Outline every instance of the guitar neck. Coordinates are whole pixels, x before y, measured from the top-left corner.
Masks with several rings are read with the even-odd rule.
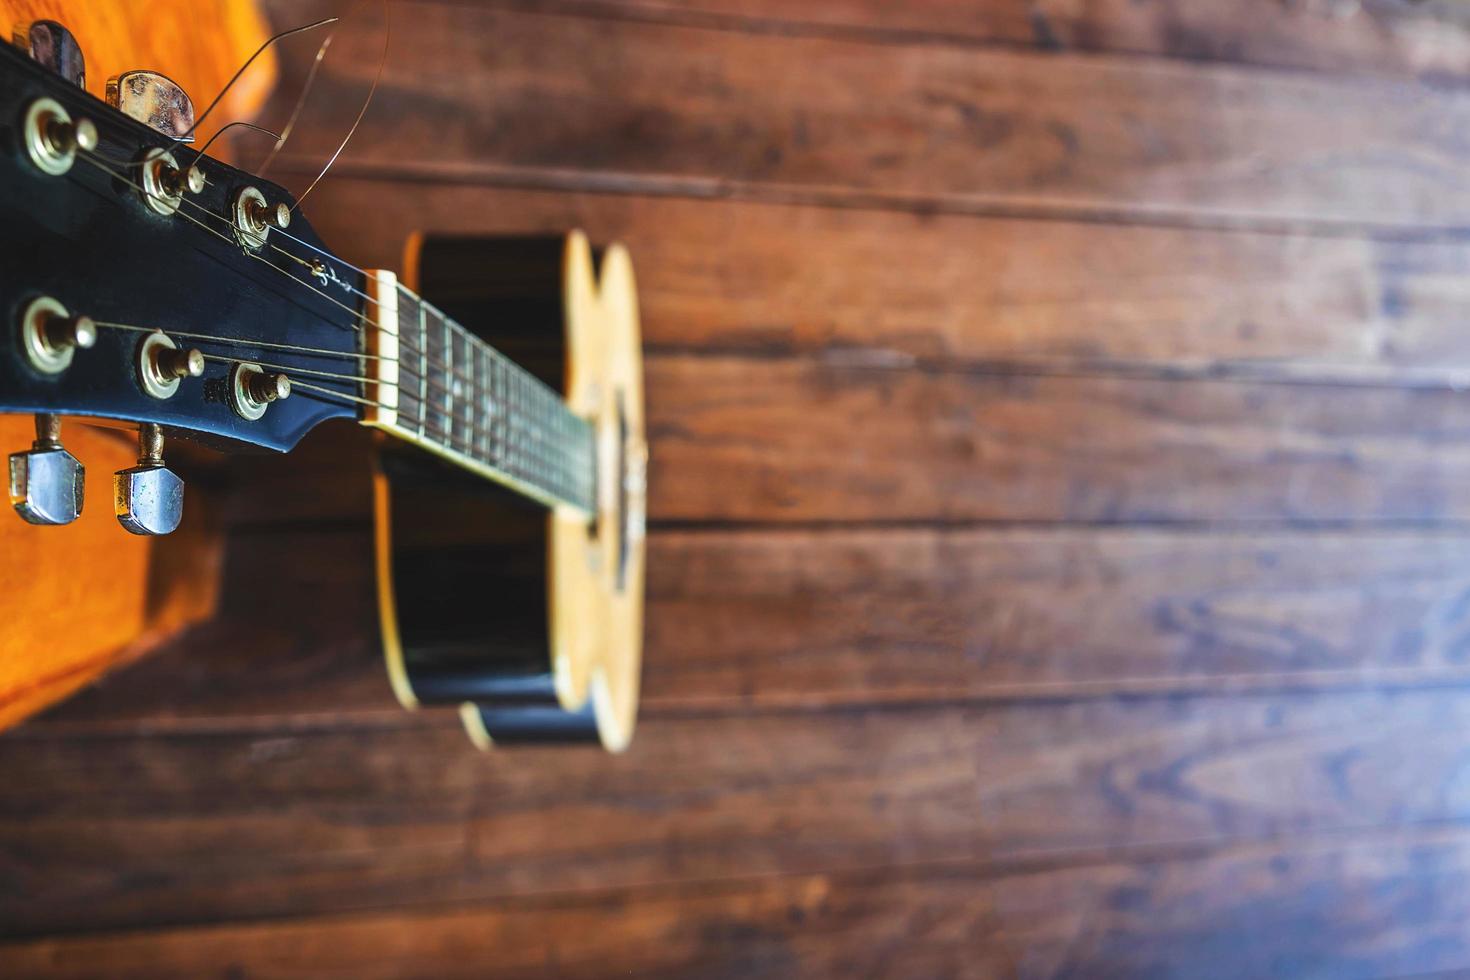
[[[368,272],[368,303],[364,333],[367,383],[362,420],[546,505],[576,510],[590,517],[595,509],[596,483],[593,427],[574,413],[556,391],[399,283],[391,272]]]

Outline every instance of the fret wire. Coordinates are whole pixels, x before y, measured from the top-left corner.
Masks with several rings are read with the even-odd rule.
[[[477,428],[476,453],[483,452],[485,459],[488,463],[488,438],[485,442],[485,448],[481,451],[478,430],[483,429],[488,435],[488,415],[491,410],[490,397],[485,378],[485,360],[482,347],[477,349],[474,357],[477,391],[476,409],[477,413],[476,418]]]
[[[419,428],[419,434],[422,439],[426,434],[425,430],[428,420],[428,393],[427,336],[423,306],[421,300],[418,304],[419,351],[421,371],[420,380],[419,405],[420,409]]]
[[[407,289],[400,308],[418,318],[418,398],[416,426],[421,437],[433,432],[449,450],[502,471],[512,478],[545,491],[555,497],[588,504],[591,497],[592,430],[572,413],[557,391]],[[437,332],[429,320],[438,317]],[[443,374],[431,377],[431,366]],[[442,351],[434,351],[435,341],[442,345]],[[430,408],[443,419],[434,420]]]
[[[466,430],[464,444],[467,455],[475,456],[475,433],[477,428],[480,402],[476,379],[475,347],[469,342],[470,336],[466,331],[463,343],[463,354],[470,378],[467,397],[463,398]]]
[[[504,365],[499,361],[492,358],[492,365],[495,372],[496,389],[501,410],[497,419],[496,444],[497,457],[503,466],[508,458],[508,431],[512,409],[506,383]]]
[[[448,438],[449,448],[453,449],[454,431],[454,409],[453,386],[455,378],[454,363],[454,354],[447,322],[441,320],[440,329],[441,356],[446,366],[445,371],[446,377],[441,394],[442,414],[446,421],[449,433]]]

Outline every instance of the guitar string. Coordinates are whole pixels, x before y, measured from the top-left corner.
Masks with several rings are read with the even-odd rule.
[[[487,444],[487,454],[496,434],[493,418],[482,424],[479,420],[479,411],[467,416],[445,411],[405,412],[402,402],[395,406],[334,389],[322,388],[292,377],[292,383],[318,393],[332,393],[353,402],[399,412],[412,418],[410,425],[417,427],[421,420],[425,428],[453,443],[457,441],[467,445]],[[332,379],[366,384],[375,383],[378,379],[363,376],[321,371],[303,367],[251,361],[260,367],[291,374],[308,374]],[[254,342],[232,338],[223,338],[181,331],[162,331],[152,328],[109,321],[94,321],[98,327],[126,330],[143,333],[163,332],[178,336],[232,344],[250,345]],[[513,441],[524,436],[541,443],[545,437],[516,422],[518,417],[511,414],[506,423],[506,435]],[[496,399],[486,394],[480,401],[490,417],[497,415]],[[242,362],[240,358],[213,354],[203,354],[206,360],[233,364]],[[448,420],[448,431],[434,424],[434,416]],[[469,439],[453,432],[456,427],[469,428]],[[574,463],[581,462],[582,452],[574,452],[570,461]],[[541,463],[553,463],[557,461],[541,454]],[[423,408],[432,408],[432,403],[424,403]],[[290,349],[292,345],[271,345]]]
[[[275,144],[265,159],[255,170],[255,176],[262,178],[291,135],[313,87],[327,51],[335,37],[335,30],[326,37],[319,48],[292,111]]]
[[[344,310],[355,320],[363,321],[378,330],[383,329],[378,322],[295,276],[285,269],[272,263],[253,252],[246,250],[245,255],[280,273],[293,282]],[[137,190],[146,197],[152,197],[144,186],[117,172],[93,154],[78,150],[78,157],[84,160]],[[181,205],[174,213],[233,247],[238,245],[231,236],[226,235],[186,213]],[[180,202],[210,217],[227,223],[228,219],[183,197]],[[348,327],[359,334],[362,329],[360,325],[353,324]],[[315,314],[323,319],[320,313]]]
[[[391,23],[388,0],[382,0],[383,32],[383,47],[373,81],[362,106],[356,118],[346,134],[319,174],[297,198],[295,205],[290,209],[294,212],[299,210],[307,197],[327,174],[340,156],[359,127],[371,104],[381,81],[386,64],[391,36]]]
[[[457,452],[456,444],[465,447],[462,454],[478,462],[511,470],[513,458],[497,458],[493,448],[496,443],[513,444],[512,452],[529,452],[537,455],[537,462],[544,466],[555,467],[559,459],[536,452],[535,447],[522,444],[523,431],[511,420],[498,436],[493,423],[482,425],[477,419],[437,412],[426,414],[422,421],[423,429],[443,439],[447,448]],[[307,396],[325,396],[386,410],[402,409],[379,401],[315,384],[292,377],[293,388],[301,388]],[[284,372],[289,377],[293,374],[317,375],[333,379],[372,384],[376,379],[360,376],[339,374],[294,366],[252,361],[259,367]],[[146,333],[161,332],[150,328],[107,321],[94,321],[98,326]],[[242,362],[237,358],[204,353],[205,360],[234,364]],[[567,467],[553,475],[554,480],[568,481],[572,479],[573,467]],[[448,430],[434,423],[436,415],[450,422]],[[250,343],[226,338],[203,338],[238,343]],[[456,427],[469,428],[469,434],[455,432]],[[411,425],[417,428],[420,422],[416,414]],[[480,454],[481,443],[485,446],[483,459]],[[575,457],[569,461],[575,463],[583,461]],[[492,400],[491,415],[495,414]],[[508,452],[502,448],[503,457]]]
[[[188,139],[209,116],[220,103],[228,92],[256,59],[268,48],[287,37],[313,30],[340,21],[339,17],[331,16],[309,24],[284,30],[265,40],[258,48],[240,67],[214,98],[202,114],[196,117],[195,121],[188,131],[181,137],[176,138],[176,142],[182,142]]]
[[[386,332],[380,323],[256,254],[247,250],[246,255],[285,275],[289,280],[307,289],[343,310],[355,319],[366,323],[377,330]],[[474,378],[433,357],[429,351],[407,342],[400,331],[397,335],[401,346],[420,357],[426,364],[473,387],[478,383]],[[531,381],[545,391],[535,391],[542,411],[548,411],[553,406],[564,406],[563,400],[548,385],[529,375]],[[478,341],[458,327],[468,345],[507,366],[522,370],[492,346]],[[439,318],[441,327],[450,327],[451,321],[441,311],[399,283],[396,288],[424,308],[432,310]],[[96,155],[78,151],[80,156],[148,196],[148,190],[124,175],[112,171],[103,164],[91,158]],[[209,217],[235,227],[227,219],[185,197],[181,197],[180,202]],[[224,241],[233,244],[232,238],[183,213],[181,208],[175,212]],[[283,232],[287,238],[305,244],[363,275],[365,271],[341,259]],[[274,250],[309,269],[316,269],[313,264],[269,242]],[[375,304],[380,304],[379,300],[352,286],[344,283],[348,290]],[[452,388],[442,387],[439,393],[453,395]],[[352,329],[361,333],[361,326],[354,325]],[[421,333],[426,333],[421,324]]]
[[[400,282],[396,284],[397,291],[424,309],[431,311],[439,320],[441,326],[448,324],[461,331],[467,343],[475,350],[483,351],[492,360],[519,368],[513,361],[484,341],[467,333],[441,310]],[[282,236],[340,264],[366,278],[370,274],[363,269],[323,248],[280,229],[275,229]],[[345,283],[347,289],[370,303],[379,304],[380,300]],[[563,402],[562,397],[537,377],[535,382],[545,389],[545,393],[556,402]],[[273,246],[295,260],[310,265],[297,256]],[[432,365],[442,371],[449,369],[440,362]],[[473,383],[472,379],[457,375],[462,380]],[[400,328],[398,335],[401,339],[404,335]],[[420,332],[424,334],[425,328],[421,327]]]
[[[305,25],[282,31],[264,41],[259,47],[240,67],[216,95],[202,114],[198,115],[185,133],[176,137],[168,136],[177,145],[189,142],[197,129],[214,110],[253,62],[269,47],[287,37],[338,22],[341,18],[333,16]],[[127,162],[108,159],[119,166],[143,166],[170,151],[163,147],[151,147],[140,160]],[[221,129],[226,129],[238,123],[231,123]],[[196,157],[196,162],[202,154],[202,150]],[[281,137],[271,133],[278,141]]]
[[[295,372],[338,380],[366,384],[377,384],[379,379],[362,376],[323,371],[316,369],[283,365],[254,360],[252,363],[261,368],[282,372]],[[233,364],[242,363],[239,358],[222,355],[203,353],[204,360]]]
[[[385,329],[378,321],[355,309],[254,253],[246,250],[246,255],[279,272],[292,282],[310,291],[343,310],[355,319],[363,322],[375,329],[387,333]],[[428,351],[407,342],[398,334],[400,347],[406,347],[411,354],[419,354],[426,364],[473,386],[475,382],[473,378],[455,370],[432,356]],[[236,244],[232,238],[186,214],[180,208],[176,213],[231,245]],[[184,197],[179,202],[209,217],[233,227],[228,219]],[[141,185],[89,158],[90,162],[146,195],[148,191]],[[274,250],[310,269],[314,269],[313,264],[279,247],[272,244]],[[348,284],[343,284],[351,291],[376,304],[381,302]],[[337,260],[361,273],[363,271],[348,263]],[[363,327],[355,325],[351,329],[360,333]],[[487,344],[484,349],[498,356]],[[83,159],[88,159],[89,154],[81,153]],[[509,362],[501,355],[501,361]],[[298,241],[294,236],[286,236]]]
[[[354,356],[322,349],[302,348],[207,335],[183,331],[164,331],[154,328],[108,321],[93,321],[99,327],[146,333],[163,332],[170,335],[226,344],[267,346],[346,356]],[[456,413],[436,410],[424,413],[426,425],[453,440],[456,436],[432,425],[428,416],[435,415],[452,421],[451,429],[456,425],[466,426],[477,434],[473,441],[482,441],[478,434],[493,435],[493,421],[483,425],[478,421],[478,411],[471,416],[462,416]],[[302,373],[338,380],[367,384],[376,383],[378,379],[362,376],[323,371],[303,367],[254,361],[257,366],[287,373]],[[385,409],[395,409],[414,419],[412,424],[417,425],[419,412],[402,412],[403,405],[393,406],[360,397],[361,403]],[[485,392],[478,400],[489,416],[497,416],[496,402],[502,401]],[[240,358],[214,354],[203,354],[207,360],[226,363],[242,363]],[[508,423],[516,429],[520,428],[513,418]],[[424,408],[432,408],[432,402],[424,402]]]
[[[245,254],[284,275],[290,280],[344,310],[355,319],[363,321],[378,329],[383,329],[377,322],[300,279],[291,275],[287,271],[251,252]],[[400,336],[400,345],[409,348],[410,352],[424,355],[420,358],[430,363],[440,370],[452,375],[462,381],[470,384],[472,388],[479,388],[478,382],[447,366],[410,344],[404,343]],[[147,190],[124,175],[114,171],[104,163],[96,159],[92,159],[92,155],[81,151],[79,155],[95,166],[136,189],[147,196]],[[197,226],[229,244],[235,244],[230,237],[225,235],[180,210],[175,212]],[[523,378],[518,379],[519,386],[530,389],[522,394],[534,393],[537,386],[546,387],[542,382],[527,373]],[[528,425],[527,430],[532,441],[549,443],[554,439],[553,435],[537,431],[536,427]],[[220,221],[228,220],[185,198],[182,202]],[[446,396],[452,401],[455,394],[453,387],[433,385],[435,395]],[[479,348],[495,358],[507,364],[511,363],[490,346],[481,344]],[[448,327],[450,322],[443,317],[442,313],[420,298],[414,297],[420,304],[435,310],[441,316],[441,326]],[[548,387],[545,393],[555,400],[556,407],[566,409],[564,404]],[[453,420],[458,417],[451,411],[438,410],[435,414],[447,419]],[[425,399],[415,399],[427,410],[432,404]],[[471,429],[480,428],[477,422],[465,420]],[[287,256],[306,265],[310,264],[287,252]],[[539,407],[545,410],[548,406],[544,400],[541,406],[529,406],[533,409]],[[439,433],[453,440],[453,433],[444,433]],[[400,286],[405,294],[413,296],[411,292]],[[534,382],[534,386],[529,386],[524,383],[528,380]],[[355,332],[361,332],[361,327],[353,326]],[[470,335],[461,332],[468,342]],[[430,414],[426,411],[416,414],[425,415]],[[552,422],[551,426],[555,429],[556,423]],[[353,401],[359,396],[352,396]],[[286,236],[296,240],[294,236]],[[363,399],[364,404],[369,400]],[[526,420],[522,419],[523,426]],[[329,391],[333,389],[321,389]],[[315,315],[321,316],[320,312]]]
[[[190,127],[183,135],[176,137],[169,137],[177,144],[185,142],[190,139],[197,129],[221,102],[223,98],[255,60],[269,47],[287,37],[339,22],[340,17],[332,16],[301,26],[281,31],[264,41],[257,49],[240,67],[216,95],[202,114],[198,116]],[[141,159],[134,161],[118,161],[99,152],[91,152],[78,149],[78,155],[104,170],[148,196],[147,191],[124,175],[108,170],[107,164],[124,167],[143,166],[157,158],[155,151],[166,154],[167,149],[160,147],[152,147]],[[236,121],[228,124],[220,129],[200,150],[196,152],[192,166],[197,163],[204,153],[213,142],[225,130],[235,126],[242,126],[273,136],[278,142],[277,149],[284,138],[280,135],[250,123],[242,121]],[[378,76],[380,77],[386,58],[388,38],[390,33],[388,21],[388,12],[386,0],[384,0],[384,14],[385,38],[384,51],[378,67]],[[344,147],[357,127],[355,122],[347,137],[317,179],[312,186],[321,179]],[[294,281],[312,290],[332,302],[337,302],[331,297],[316,291],[309,283],[305,283],[276,266],[267,262],[272,268],[276,268]],[[220,218],[211,211],[195,204],[186,197],[181,197],[181,204],[188,204],[213,217]],[[282,254],[313,269],[313,265],[286,251],[273,246]],[[339,305],[356,319],[367,319],[364,315],[338,302]],[[360,122],[372,97],[371,91],[356,122]],[[319,51],[318,58],[319,63],[322,53],[335,35],[335,31],[328,38]],[[195,223],[225,240],[229,239],[196,221]],[[382,329],[380,325],[373,321],[369,321],[376,329]],[[304,87],[303,98],[309,89],[309,84]],[[295,206],[300,207],[300,198]],[[373,88],[376,89],[377,81],[375,80]],[[246,253],[258,259],[253,253]],[[296,120],[293,114],[292,123]]]
[[[448,335],[452,325],[463,339],[473,360],[476,351],[482,352],[493,362],[498,361],[505,365],[515,367],[510,361],[488,344],[484,344],[450,321],[437,309],[399,284],[397,289],[419,303],[422,317],[424,307],[438,315],[446,334],[446,344],[451,355],[454,351],[454,337]],[[299,209],[306,195],[314,189],[340,155],[363,119],[381,78],[389,44],[388,9],[385,1],[384,6],[385,35],[383,51],[372,86],[357,118],[327,164],[298,199],[292,211]],[[255,59],[269,46],[282,38],[336,22],[337,18],[328,18],[309,25],[284,31],[267,40],[241,67],[186,133],[181,137],[175,138],[175,142],[184,142],[217,106],[227,92]],[[533,403],[541,399],[543,407],[550,403],[565,411],[565,403],[551,388],[529,373],[517,368],[519,373],[507,379],[513,386],[511,398],[519,397]],[[145,165],[168,151],[160,147],[154,147],[138,161],[115,161],[103,154],[78,151],[78,155],[100,169],[148,196],[145,188],[107,166],[111,163],[124,169]],[[361,332],[360,322],[366,322],[379,331],[385,329],[377,321],[339,301],[258,255],[247,251],[248,256],[259,261],[320,297],[344,310],[355,322],[349,325],[356,332]],[[456,439],[452,432],[455,421],[464,421],[471,430],[479,429],[478,412],[474,412],[475,418],[461,420],[452,411],[440,410],[434,413],[450,421],[450,433],[436,428],[426,416],[431,414],[427,411],[416,413],[424,416],[416,421],[420,431],[432,429],[452,442]],[[473,391],[479,389],[479,381],[439,362],[427,353],[400,338],[400,346],[420,355],[421,362],[433,364],[436,368],[470,385]],[[356,395],[302,382],[304,390],[363,404],[385,406]],[[249,123],[235,122],[226,125],[202,148],[195,153],[191,167],[204,157],[204,153],[223,130],[238,125],[271,135],[277,139],[276,151],[284,141],[281,136]],[[185,213],[179,207],[174,212],[231,245],[231,237],[223,234]],[[316,274],[320,264],[307,261],[272,243],[273,250],[302,265]],[[535,425],[528,424],[528,419],[520,418],[522,425],[533,444],[544,440],[549,443],[551,437],[538,432]],[[434,394],[447,396],[453,406],[453,398],[460,393],[452,386],[442,386],[436,383]],[[333,375],[328,372],[315,371],[311,373],[361,384],[368,380],[357,376]],[[223,218],[185,198],[181,198],[180,205],[187,204],[219,220],[229,222]],[[337,356],[373,358],[375,355],[320,350],[316,352]],[[346,283],[340,283],[347,289],[376,304],[381,302]],[[426,399],[416,399],[419,408],[428,410],[432,404]],[[357,268],[329,253],[322,253],[336,261],[355,269]],[[330,35],[318,52],[318,63],[331,39]],[[286,235],[290,239],[306,245],[316,251],[322,251],[294,236]],[[284,350],[290,350],[294,345],[272,345]],[[229,338],[213,338],[216,342],[229,343]],[[228,361],[232,359],[211,355],[213,359]],[[550,424],[554,432],[558,427],[554,419]],[[427,394],[428,385],[424,383],[420,388]],[[487,430],[486,437],[493,437],[493,430]],[[314,314],[326,320],[320,312],[312,310]],[[206,335],[197,335],[198,339],[211,339]],[[297,352],[312,353],[309,349],[301,349]],[[313,369],[293,369],[286,369],[308,372]],[[420,376],[421,381],[437,380]],[[515,422],[517,417],[512,415],[508,421]],[[297,112],[293,112],[292,124],[299,110],[299,104]],[[540,421],[533,415],[529,421]],[[421,322],[421,335],[426,333]],[[111,324],[118,327],[125,327],[129,325]],[[479,368],[472,368],[472,372],[478,373]],[[210,184],[205,174],[206,187]],[[529,408],[535,409],[535,404],[529,404]],[[493,414],[493,401],[490,406]],[[490,380],[493,385],[493,373]]]
[[[241,127],[256,132],[271,136],[278,141],[281,139],[280,135],[270,130],[246,121],[237,120],[226,124],[216,131],[204,145],[196,151],[193,160],[185,167],[181,168],[181,172],[185,173],[197,165],[199,161],[218,138],[232,128]],[[206,186],[209,184],[206,174]],[[147,161],[139,161],[140,165]]]
[[[374,360],[388,362],[398,362],[399,358],[382,355],[310,347],[242,338],[226,337],[201,333],[128,324],[111,321],[93,320],[96,326],[148,333],[163,332],[171,336],[228,345],[249,346],[319,356],[350,359]],[[407,370],[417,377],[417,372],[400,364],[399,372]]]
[[[528,434],[507,430],[497,435],[493,428],[478,430],[474,425],[469,439],[452,433],[454,417],[443,416],[451,421],[451,431],[445,431],[426,418],[414,422],[414,428],[439,436],[443,448],[518,479],[527,481],[557,496],[566,497],[568,488],[575,488],[580,481],[578,474],[585,472],[585,465],[564,465],[568,463],[587,464],[588,458],[567,460],[565,454],[536,453],[537,447],[526,441]],[[301,381],[292,380],[293,389],[302,388],[306,395],[342,399],[352,403],[387,408],[381,403],[355,395]],[[536,472],[523,466],[520,459],[526,456],[533,457],[530,462],[552,472],[550,477],[539,479]],[[478,447],[482,442],[486,447],[482,457]],[[500,445],[499,456],[495,451],[495,444]]]

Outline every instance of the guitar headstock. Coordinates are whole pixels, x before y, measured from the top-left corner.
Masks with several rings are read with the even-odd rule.
[[[38,441],[31,451],[11,457],[11,502],[34,523],[62,523],[75,516],[66,455],[56,436],[53,419],[68,415],[138,422],[141,431],[139,467],[119,473],[115,487],[119,519],[134,533],[163,533],[176,524],[181,484],[161,464],[162,435],[184,434],[224,448],[252,446],[285,451],[326,418],[358,416],[364,375],[363,328],[371,319],[361,272],[330,255],[282,188],[201,154],[185,142],[195,124],[187,96],[157,73],[133,71],[108,84],[108,102],[81,89],[82,55],[63,28],[46,22],[16,31],[16,44],[0,44],[0,341],[0,412],[38,414]]]

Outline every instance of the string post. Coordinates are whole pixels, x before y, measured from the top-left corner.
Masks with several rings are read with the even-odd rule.
[[[284,373],[267,373],[260,365],[249,362],[237,362],[231,370],[229,377],[229,399],[234,412],[250,422],[261,419],[271,403],[289,397],[292,388],[290,379]]]

